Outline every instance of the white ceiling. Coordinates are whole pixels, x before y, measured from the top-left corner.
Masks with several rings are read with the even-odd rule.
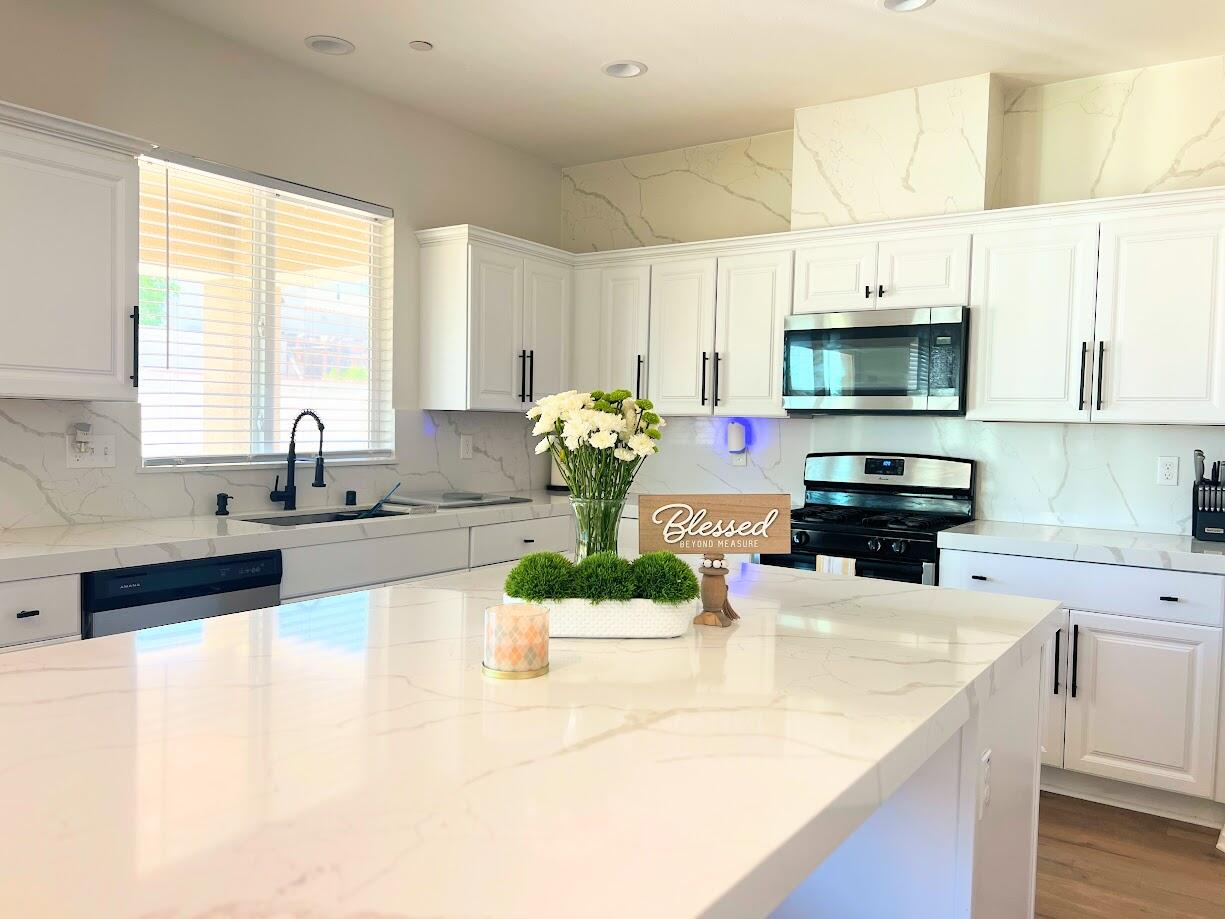
[[[1218,54],[1225,45],[1225,1],[1205,0],[939,0],[927,10],[906,14],[886,13],[872,0],[290,0],[147,0],[160,8],[294,63],[408,105],[565,166],[790,128],[795,107],[871,94],[990,71],[1039,83]],[[357,44],[356,54],[328,57],[305,49],[303,38],[318,33],[339,35]],[[615,80],[602,75],[600,65],[620,57],[643,60],[651,70],[637,79]],[[413,52],[406,45],[416,38],[435,42],[432,53]]]

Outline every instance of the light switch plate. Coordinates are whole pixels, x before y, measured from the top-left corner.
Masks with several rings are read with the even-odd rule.
[[[66,462],[69,469],[107,468],[115,468],[116,435],[85,435],[83,444],[85,448],[84,452],[76,450],[76,445],[72,436],[66,436]]]
[[[1175,456],[1157,457],[1157,485],[1177,486],[1179,478],[1179,459]]]
[[[472,435],[464,434],[459,435],[459,455],[460,459],[473,459],[473,440]]]

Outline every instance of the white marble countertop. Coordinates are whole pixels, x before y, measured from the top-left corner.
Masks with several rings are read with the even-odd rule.
[[[391,916],[608,917],[753,916],[767,913],[968,720],[976,705],[1041,649],[1058,624],[1056,603],[745,565],[731,572],[732,597],[744,620],[729,630],[702,628],[674,640],[553,641],[551,674],[524,682],[491,681],[480,672],[483,608],[500,598],[506,565],[142,632],[0,655],[0,814],[0,916]]]
[[[977,520],[939,533],[938,546],[942,549],[956,549],[991,553],[1217,574],[1225,574],[1225,542],[1202,542],[1187,536]]]
[[[285,527],[256,523],[234,516],[224,517],[208,516],[136,520],[108,523],[0,529],[0,582],[241,553],[350,541],[570,514],[569,495],[540,491],[514,493],[530,502],[412,514],[406,513],[366,520]],[[293,513],[310,513],[325,508],[301,508]],[[255,516],[268,517],[279,513],[272,510]]]

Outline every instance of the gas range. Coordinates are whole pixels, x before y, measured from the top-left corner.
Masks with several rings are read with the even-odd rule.
[[[968,460],[912,454],[809,453],[805,465],[805,506],[792,512],[791,554],[761,556],[761,563],[786,567],[852,572],[858,575],[934,585],[938,558],[937,533],[974,519],[975,462]]]

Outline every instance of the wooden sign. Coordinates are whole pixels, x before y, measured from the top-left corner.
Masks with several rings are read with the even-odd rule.
[[[678,554],[771,553],[784,554],[790,552],[790,496],[785,494],[707,494],[703,495],[640,495],[639,500],[639,553],[666,551]]]

